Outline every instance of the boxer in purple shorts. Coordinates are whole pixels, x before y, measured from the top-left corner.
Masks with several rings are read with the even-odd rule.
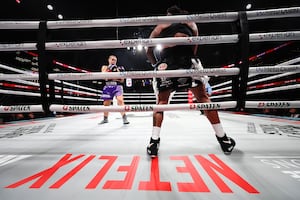
[[[122,85],[105,85],[103,89],[102,98],[104,101],[107,100],[113,100],[114,96],[119,96],[123,95],[123,89]]]
[[[126,105],[124,104],[123,91],[123,85],[124,79],[107,79],[104,88],[103,86],[103,91],[102,95],[103,103],[104,106],[110,106],[112,101],[114,97],[116,97],[118,106],[119,105]],[[125,71],[124,67],[120,66],[117,66],[117,57],[114,55],[110,55],[108,59],[108,65],[103,65],[101,69],[102,72],[112,72]],[[108,117],[109,113],[108,112],[104,112],[104,116],[103,120],[98,124],[101,124],[108,123]],[[129,124],[129,122],[127,119],[126,113],[125,112],[121,112],[122,117],[123,121],[123,124]]]

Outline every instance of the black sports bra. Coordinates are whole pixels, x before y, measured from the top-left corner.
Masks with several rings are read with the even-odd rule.
[[[192,30],[187,24],[183,23],[174,23],[172,24],[168,27],[163,30],[162,31],[159,36],[160,37],[172,37],[177,33],[181,33],[185,34],[189,36],[191,36],[193,35],[193,31]]]

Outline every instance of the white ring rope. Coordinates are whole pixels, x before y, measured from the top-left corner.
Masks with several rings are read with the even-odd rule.
[[[238,12],[223,12],[219,13],[212,13],[198,14],[171,16],[159,16],[137,17],[128,18],[110,19],[75,20],[47,21],[47,29],[76,28],[81,28],[104,27],[116,27],[150,25],[154,25],[164,23],[170,23],[192,21],[199,23],[227,22],[232,22],[238,20]],[[300,16],[300,7],[292,7],[290,8],[284,8],[263,10],[247,11],[246,12],[248,20],[252,20],[277,18],[296,17]],[[39,29],[39,21],[2,21],[0,24],[0,29]]]
[[[266,81],[280,78],[286,76],[292,75],[299,72],[296,70],[292,72],[288,72],[280,74],[276,74],[276,75],[263,78],[251,81],[250,80],[247,84],[248,86],[253,84]],[[300,61],[300,57],[298,57],[284,62],[277,65],[276,66],[278,71],[283,72],[286,70],[282,69],[284,70],[280,70],[280,67],[287,65],[296,66],[292,64],[299,63]],[[222,91],[226,90],[231,89],[231,86],[220,88],[222,86],[233,84],[232,83],[231,79],[230,81],[223,82],[219,84],[211,86],[213,87],[214,92]],[[264,92],[272,92],[271,88],[266,91],[266,89],[263,89],[261,92],[255,91],[248,92],[247,94],[256,94]],[[253,69],[252,71],[255,73],[249,73],[249,78],[252,77],[259,75],[261,73],[256,73],[254,68],[248,68],[250,69],[248,70]],[[220,95],[216,96],[212,96],[211,99],[221,98],[226,97],[223,95]],[[282,87],[278,88],[273,91],[280,91]],[[269,68],[269,70],[274,71],[276,71],[276,69],[273,69]],[[264,67],[261,69],[258,68],[258,71],[263,70],[264,70]],[[285,89],[295,89],[290,87],[289,87]],[[219,88],[220,89],[215,89],[215,88]],[[265,68],[268,69],[268,68],[269,67]]]
[[[300,88],[300,84],[292,84],[294,85],[280,86],[275,86],[271,88],[261,89],[249,91],[246,92],[246,95],[260,94],[265,93],[269,93],[279,91],[283,91],[299,89]],[[226,87],[224,87],[222,88],[213,90],[213,96],[210,98],[213,99],[222,98],[231,96],[231,94],[226,95],[226,96],[218,94],[216,93],[220,92],[225,91],[228,91],[223,93],[231,93],[232,87],[230,86]],[[255,83],[262,82],[269,80],[271,80],[285,76],[292,75],[292,73],[283,73],[285,74],[280,74],[275,76],[271,76],[266,78],[259,79],[251,82],[251,81],[247,84],[248,86]],[[285,81],[288,82],[290,81]]]
[[[184,110],[202,110],[223,109],[232,108],[236,107],[236,102],[234,101],[230,101],[226,102],[216,102],[206,103],[184,104],[169,104],[161,105],[163,104],[157,105],[153,104],[135,105],[115,106],[89,105],[62,105],[56,104],[50,105],[50,109],[51,111],[62,112],[82,113],[95,112],[106,112],[104,111],[113,112],[146,112],[161,111]]]
[[[245,104],[246,104],[245,107],[248,108],[300,108],[300,101],[268,101],[270,102],[262,101],[246,101]]]
[[[0,89],[0,94],[4,94],[17,95],[30,96],[39,97],[42,95],[39,93],[28,92],[22,91],[18,91],[6,90]]]
[[[67,113],[80,113],[103,112],[107,111],[110,112],[146,112],[161,111],[184,110],[201,110],[222,109],[233,108],[237,105],[235,101],[227,101],[229,102],[207,103],[177,104],[157,105],[153,104],[137,105],[115,106],[109,106],[87,105],[64,105],[54,104],[50,106],[50,110],[53,111]],[[246,101],[246,108],[300,108],[300,101]],[[42,105],[21,105],[1,106],[0,104],[0,113],[20,113],[39,112],[43,112]]]
[[[2,74],[1,72],[0,76],[0,80],[11,80],[15,79],[28,80],[39,80],[39,75],[37,74]]]
[[[150,46],[154,46],[164,44],[168,44],[172,45],[177,44],[185,45],[200,44],[209,44],[232,43],[238,43],[238,35],[237,34],[233,35],[221,35],[189,37],[180,37],[174,38],[170,37],[168,38],[136,39],[112,40],[90,41],[84,41],[62,42],[45,42],[45,50],[77,50],[98,49],[108,49],[123,48],[132,47],[137,45]],[[29,50],[37,50],[37,43],[20,43],[18,44],[0,44],[0,51],[8,51]]]
[[[300,84],[293,84],[295,85],[279,86],[271,88],[261,89],[257,90],[249,91],[246,92],[246,95],[251,95],[260,94],[271,93],[281,91],[293,90],[300,89]],[[216,99],[228,97],[232,97],[232,94],[224,94],[226,95],[222,95],[212,96],[211,99]]]
[[[271,88],[263,89],[251,91],[247,91],[246,93],[247,95],[266,93],[272,92],[281,91],[291,90],[300,89],[300,84],[296,84],[292,85],[282,86]]]
[[[134,78],[139,79],[157,77],[176,77],[180,76],[184,77],[195,76],[201,76],[206,75],[211,76],[220,75],[224,76],[237,75],[239,74],[239,68],[231,68],[227,69],[223,68],[206,68],[208,69],[198,70],[191,69],[183,70],[177,70],[155,71],[136,71],[114,72],[104,72],[82,73],[52,73],[48,74],[49,80],[93,80],[97,79],[118,78]],[[0,74],[0,80],[18,79],[33,80],[38,80],[39,78],[38,74],[31,74],[33,75],[25,74]]]
[[[38,80],[40,79],[36,77],[37,75],[37,73],[34,73],[23,70],[21,70],[11,67],[1,64],[0,63],[0,68],[15,72],[22,73],[20,74],[25,74],[29,75],[29,77],[33,76],[33,79],[30,80]],[[62,81],[62,84],[73,87],[79,88],[85,90],[91,91],[97,93],[101,93],[103,92],[92,88],[91,88],[79,85],[70,83],[68,82]],[[24,84],[38,86],[39,84],[35,82],[31,82],[29,81],[23,82],[19,79],[14,79],[10,78],[6,80],[17,82],[23,83]],[[57,83],[61,83],[61,81],[57,80],[53,80]],[[0,76],[2,75],[1,73]],[[27,80],[29,79],[24,79]],[[65,87],[64,89],[66,89]]]
[[[275,66],[277,66],[292,65],[296,63],[299,63],[300,61],[300,57],[296,58],[295,58],[285,62],[281,63]],[[216,88],[226,85],[232,84],[232,83],[231,79],[230,81],[223,82],[219,84],[211,86],[213,89]],[[284,73],[280,75],[276,75],[279,76],[288,76],[289,74],[293,74],[298,72],[286,72],[288,73]],[[261,79],[257,80],[248,82],[248,84],[250,83],[253,84],[251,83],[261,82],[258,80],[262,80],[264,79]],[[248,78],[253,77],[259,75],[257,74],[249,74]],[[273,77],[273,76],[270,76],[270,78],[272,79],[271,77]],[[269,78],[268,76],[266,79],[266,81],[268,77]],[[275,78],[275,75],[274,77]]]
[[[49,79],[72,80],[87,80],[94,79],[117,78],[141,78],[164,77],[176,77],[181,76],[179,77],[201,76],[205,75],[212,76],[222,76],[239,75],[239,68],[205,68],[207,69],[199,70],[190,69],[184,70],[177,70],[155,71],[136,71],[114,72],[110,72],[104,73],[106,72],[84,73],[52,73],[48,75]],[[289,65],[285,66],[279,66],[281,67],[273,66],[265,66],[259,67],[256,71],[256,67],[250,68],[250,73],[257,73],[260,71],[262,72],[259,74],[271,74],[283,72],[283,71],[288,72],[288,71],[295,72],[300,72],[300,65],[294,65],[292,66]],[[1,74],[0,79],[1,81]]]
[[[293,72],[288,72],[286,73],[280,74],[271,76],[264,78],[259,79],[251,81],[248,81],[247,85],[252,85],[256,83],[265,82],[271,80],[278,79],[282,77],[289,76],[297,73]]]
[[[18,109],[19,105],[15,105],[17,106],[11,106],[14,108],[10,109],[0,110],[0,113],[4,113],[13,112],[17,113],[18,112],[43,112],[42,108],[41,110],[31,109],[24,110]],[[100,110],[97,110],[99,106],[97,104],[96,106],[92,105],[92,107],[97,107],[96,111],[102,112],[106,111],[113,112],[119,112],[123,110],[121,109],[120,111],[120,107],[116,111],[114,108],[111,110],[106,110],[107,107],[101,107]],[[155,95],[153,94],[143,94],[141,93],[142,96],[153,96],[153,100],[142,100],[143,103],[148,102],[155,104]],[[296,108],[300,107],[299,104],[300,101],[288,101],[289,103],[294,102],[290,104],[284,104],[286,105],[290,105],[290,107],[294,107]],[[254,107],[252,102],[256,102],[254,101],[247,101],[246,100],[247,104],[246,108],[262,108],[260,106]],[[166,108],[166,110],[178,110],[182,108],[180,107],[175,107],[178,105],[172,105],[171,108]],[[87,100],[79,97],[64,97],[66,99],[68,99]],[[146,109],[142,107],[136,107],[141,105],[132,105],[130,106],[135,106],[135,109],[140,109],[135,111],[144,111],[141,109]],[[185,102],[188,100],[186,99],[182,100],[178,99],[174,96],[174,101],[179,102]],[[272,105],[273,101],[260,101],[258,102],[262,102],[267,105]],[[263,90],[260,93],[271,92],[273,92],[277,89],[266,89],[269,91]],[[77,105],[72,109],[78,109],[78,110],[74,112],[81,112],[82,107],[76,107]],[[67,111],[55,110],[52,111],[65,112],[72,112],[71,110]],[[281,90],[286,90],[288,89],[286,86],[281,88]],[[227,94],[229,95],[221,95],[225,97],[230,97],[231,95]],[[260,92],[254,91],[252,91],[252,94],[256,93]],[[136,100],[131,101],[126,100],[129,102],[137,102]],[[24,92],[18,92],[16,93],[24,94]],[[220,110],[221,109],[225,109],[226,108],[221,106]],[[163,108],[159,107],[159,109],[165,110],[165,108]],[[93,112],[96,110],[91,110],[87,112]],[[300,88],[300,85],[298,84],[297,88]],[[208,109],[208,107],[204,108],[202,109]],[[2,108],[4,107],[8,107],[6,106],[2,106]],[[182,107],[186,108],[188,107],[184,106]],[[10,91],[14,93],[16,92],[12,91]],[[35,95],[40,95],[36,93]],[[280,101],[283,102],[287,102],[285,101]],[[278,105],[275,105],[278,107],[279,103]],[[27,105],[25,106],[29,106],[31,105]],[[73,106],[75,105],[71,105],[69,106]],[[248,105],[252,106],[248,107]],[[287,107],[283,107],[281,108],[285,108]],[[38,107],[41,108],[41,106]],[[58,105],[61,106],[63,105]]]
[[[85,101],[89,101],[100,102],[104,100],[92,98],[80,97],[72,96],[68,96],[64,95],[63,98],[66,99],[78,100]],[[55,95],[55,98],[61,98],[61,96],[59,95]]]
[[[236,43],[240,40],[237,34],[232,35],[219,35],[203,36],[181,37],[151,38],[152,39],[146,38],[133,39],[115,40],[88,41],[61,42],[48,42],[44,45],[46,50],[77,50],[98,49],[107,49],[124,48],[131,47],[139,45],[150,47],[160,45],[188,45],[203,44],[201,45],[208,44],[221,44]],[[297,36],[297,32],[293,35]],[[285,34],[281,37],[284,38]],[[10,45],[13,47],[13,44]],[[9,49],[10,51],[10,46]]]
[[[74,84],[73,84],[63,81],[62,83],[69,86],[91,91],[95,92],[96,93],[91,93],[89,92],[76,90],[67,88],[62,88],[66,92],[71,92],[90,96],[94,96],[99,97],[102,92],[94,89]],[[0,63],[0,68],[11,71],[20,73],[22,74],[17,74],[18,76],[22,76],[26,77],[27,75],[30,77],[34,77],[34,80],[39,80],[38,75],[37,73],[34,73],[23,70],[21,70],[1,64]],[[24,91],[20,91],[2,90],[1,88],[0,93],[2,94],[19,95],[26,96],[30,96],[41,97],[40,93],[28,92]],[[22,81],[21,79],[13,78],[9,78],[11,79],[6,79],[11,82],[15,82],[29,85],[39,87],[39,83],[35,82],[27,81]],[[64,98],[68,99],[87,100],[94,101],[98,101],[100,100],[89,98],[85,98],[68,96],[64,93]],[[62,89],[61,87],[55,85],[55,89]],[[56,95],[55,98],[60,98],[61,96]],[[61,81],[56,80],[53,81],[61,83],[59,82]],[[46,88],[49,88],[48,84]],[[2,75],[1,73],[0,76]]]
[[[281,66],[287,62],[292,63],[290,62],[294,63],[298,60],[296,59],[291,60],[293,61],[288,61],[284,63],[278,65],[274,67],[257,67],[252,69],[254,70],[250,70],[250,72],[255,74],[262,71],[266,74],[271,73],[276,73],[293,70],[297,71],[298,70],[299,72],[299,67],[294,65],[295,66]],[[246,93],[248,94],[257,94],[267,92],[271,92],[283,90],[288,89],[295,89],[295,87],[293,86],[290,86],[286,87],[280,87],[276,89],[263,89],[259,91],[252,91]],[[0,93],[11,94],[18,95],[35,96],[39,96],[39,94],[35,93],[26,92],[22,92],[18,91],[19,92],[5,90],[1,90]],[[89,100],[89,98],[71,97],[67,97],[67,96],[64,98],[69,99],[85,100]],[[217,95],[219,96],[217,96],[211,98],[229,97],[232,95]],[[96,101],[98,100],[92,99],[92,101]],[[147,102],[154,102],[152,101],[148,101],[147,99]],[[288,74],[290,73],[286,73],[284,74]],[[68,90],[67,88],[64,90]],[[215,92],[217,91],[219,90],[215,90]],[[129,102],[133,102],[135,101],[131,101]],[[23,72],[22,70],[23,74],[25,71]],[[184,101],[186,100],[181,100]]]
[[[275,66],[268,66],[254,67],[250,67],[249,70],[249,74],[272,74],[288,72],[293,72],[297,73],[300,72],[300,65],[279,65]]]
[[[153,92],[150,97],[150,94],[149,96],[147,95],[148,96],[143,95],[143,99],[151,99],[155,98],[155,96]],[[139,97],[134,96],[126,95],[126,99],[136,99]],[[124,97],[125,99],[125,96]]]
[[[48,75],[49,79],[72,80],[88,80],[95,79],[118,78],[128,78],[139,79],[157,77],[178,77],[178,76],[182,77],[201,76],[206,75],[211,76],[220,75],[225,76],[238,75],[239,73],[239,69],[237,68],[226,69],[218,68],[208,68],[206,69],[201,70],[189,69],[176,70],[154,71],[136,71],[114,72],[105,72],[83,73],[52,73]]]
[[[112,78],[132,78],[139,79],[157,77],[188,77],[208,75],[209,76],[224,76],[239,75],[239,68],[207,68],[202,70],[189,69],[183,70],[177,70],[155,71],[136,71],[114,72],[104,72],[82,73],[52,73],[48,74],[49,80],[90,80]],[[282,65],[278,66],[273,66],[249,67],[249,73],[258,74],[273,74],[285,72],[300,72],[300,65]],[[0,74],[0,80],[18,79],[33,80],[38,80],[39,78],[38,74],[31,74],[33,75],[25,74]]]
[[[150,99],[146,100],[148,99],[133,100],[125,100],[126,104],[127,103],[137,104],[135,103],[143,104],[148,103],[155,104],[156,102],[155,96],[154,99]],[[187,103],[187,99],[183,101],[176,100],[177,103],[182,102],[183,102]]]
[[[148,47],[165,44],[193,45],[198,44],[204,45],[207,44],[217,44],[236,43],[239,41],[239,37],[236,33],[232,35],[221,35],[201,36],[185,37],[181,37],[173,38],[175,37],[160,38],[142,39],[144,38],[136,39],[113,40],[89,41],[84,41],[62,42],[49,42],[45,43],[45,50],[76,50],[99,49],[107,49],[124,48],[131,47],[139,45],[147,46]],[[275,41],[281,41],[300,40],[300,31],[288,31],[286,32],[279,32],[259,33],[255,33],[249,34],[249,42]],[[20,43],[18,44],[0,44],[0,51],[9,51],[32,50],[37,50],[37,43]]]
[[[95,93],[88,92],[84,91],[80,91],[75,89],[66,88],[58,86],[54,86],[54,89],[57,90],[63,91],[69,93],[83,95],[89,96],[100,97],[99,91]],[[39,87],[39,83],[28,81],[23,81],[18,79],[16,80],[13,79],[9,81],[12,82],[24,84],[28,86],[29,85],[37,87]],[[1,86],[4,84],[0,83],[0,87]],[[49,88],[48,84],[46,87]]]
[[[41,95],[40,93],[28,92],[22,91],[18,91],[6,90],[0,89],[0,94],[6,94],[15,95],[28,96],[37,97],[41,97]],[[81,97],[71,96],[64,95],[63,98],[66,99],[82,100],[85,101],[95,101],[99,102],[102,101],[101,99]],[[55,95],[55,98],[59,99],[60,97],[61,99],[61,95]],[[48,97],[50,96],[48,95],[47,95]]]
[[[38,73],[29,72],[24,70],[21,70],[16,68],[10,67],[6,65],[4,65],[0,63],[0,68],[10,71],[11,71],[23,74],[26,74],[33,75]]]
[[[232,97],[232,94],[223,94],[225,95],[211,96],[210,99],[220,99],[221,97],[221,99],[225,98],[229,98]]]
[[[1,106],[0,104],[0,113],[22,113],[39,112],[43,112],[43,110],[42,105],[17,105],[5,106]]]
[[[66,82],[63,81],[62,83],[69,86],[91,91],[95,92],[96,93],[91,93],[89,92],[76,90],[67,88],[63,88],[64,92],[74,93],[83,95],[100,97],[100,93],[102,93],[102,91],[97,90],[90,88]],[[22,91],[19,91],[3,90],[1,88],[0,93],[5,94],[16,95],[29,96],[33,96],[40,97],[40,94],[38,93]],[[1,64],[0,63],[0,68],[15,72],[16,72],[29,75],[31,78],[31,76],[35,76],[38,74],[30,72],[22,70],[21,70],[11,67]],[[36,86],[34,87],[39,87],[39,83],[35,82],[28,81],[24,81],[19,79],[9,79],[10,82],[15,82],[27,85]],[[97,99],[93,99],[85,97],[86,98],[67,96],[68,95],[64,94],[64,98],[67,99],[72,99],[92,101],[100,101]],[[55,89],[62,89],[62,87],[56,86],[55,85]],[[59,82],[61,81],[56,80],[53,81],[61,83]],[[56,95],[57,98],[60,98],[61,96]],[[49,88],[48,84],[47,87]]]
[[[229,87],[224,87],[219,89],[215,89],[213,90],[215,94],[216,93],[220,91],[225,91],[223,90],[227,91],[225,90],[231,90],[232,88],[232,86],[227,86]]]
[[[296,40],[300,40],[300,31],[287,31],[285,32],[278,32],[260,33],[255,33],[249,34],[249,41],[252,42],[260,42],[265,41],[263,42],[274,41],[287,41]]]
[[[136,105],[114,106],[110,106],[88,105],[62,105],[56,104],[50,105],[50,110],[58,112],[82,113],[99,112],[106,112],[104,111],[113,112],[146,112],[161,111],[184,110],[198,110],[221,109],[232,108],[236,107],[236,102],[231,101],[229,102],[208,103],[188,104],[179,104],[157,105],[153,104],[143,105]],[[12,106],[0,106],[0,113],[18,113],[39,112],[43,112],[42,105],[14,105]]]

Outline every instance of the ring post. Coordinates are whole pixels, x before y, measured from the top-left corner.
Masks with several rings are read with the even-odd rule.
[[[241,51],[241,61],[238,66],[239,66],[240,71],[239,82],[239,92],[237,96],[237,108],[239,111],[243,108],[245,108],[246,95],[247,89],[248,78],[249,68],[249,44],[250,46],[249,37],[249,30],[248,23],[247,14],[245,11],[241,11],[240,13],[239,11],[239,24],[240,26],[239,43]]]
[[[46,21],[41,21],[39,24],[38,38],[37,47],[39,57],[38,61],[39,69],[39,79],[41,98],[42,106],[44,111],[46,115],[49,115],[50,114],[49,103],[47,92],[47,83],[49,82],[48,78],[47,67],[48,64],[46,55],[45,50],[46,34],[47,26]]]
[[[239,96],[239,85],[240,73],[231,77],[232,81],[232,98],[236,101],[238,101]],[[234,66],[239,66],[240,58],[241,60],[240,51],[240,46],[238,45],[236,45],[235,54],[236,55],[235,58]],[[236,33],[240,32],[239,23],[239,19],[236,20],[234,24],[231,25],[232,32],[235,33]],[[234,108],[237,109],[237,108],[238,107]]]

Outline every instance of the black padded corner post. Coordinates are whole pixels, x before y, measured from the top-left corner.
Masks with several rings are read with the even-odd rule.
[[[239,82],[240,76],[239,74],[237,75],[232,76],[232,98],[237,101],[238,101],[239,87]],[[235,54],[235,59],[234,66],[237,67],[239,62],[241,58],[240,53],[240,46],[238,45],[236,45]],[[240,31],[239,24],[239,20],[231,25],[232,32],[235,33],[239,33]],[[237,106],[234,108],[237,109]]]
[[[39,57],[38,61],[39,67],[39,79],[41,98],[42,106],[44,111],[47,116],[50,115],[49,102],[47,89],[48,79],[47,67],[48,63],[45,50],[46,34],[47,30],[47,26],[46,21],[41,21],[39,24],[38,39],[37,48]]]
[[[241,61],[238,65],[239,69],[240,69],[239,80],[239,88],[237,98],[237,108],[239,111],[245,108],[246,95],[247,89],[249,66],[249,44],[250,46],[249,37],[249,30],[248,23],[247,14],[245,11],[241,11],[240,13],[239,11],[239,26],[240,24],[239,42],[241,55]]]

